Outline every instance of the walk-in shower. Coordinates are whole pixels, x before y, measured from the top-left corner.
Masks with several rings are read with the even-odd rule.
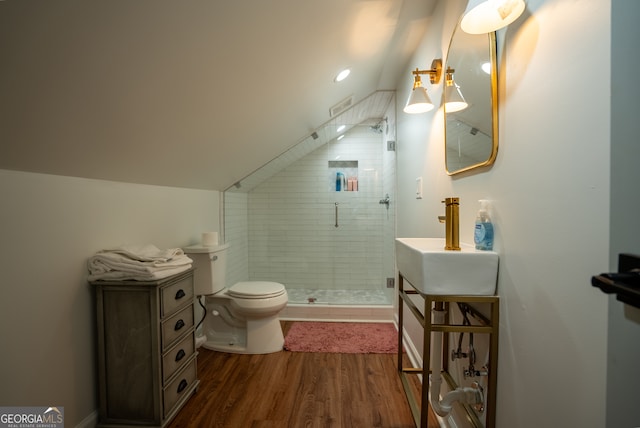
[[[228,271],[229,283],[256,278],[283,283],[287,288],[290,304],[311,305],[391,305],[393,296],[395,212],[395,105],[393,91],[379,91],[330,120],[283,154],[265,165],[224,192],[225,241],[231,244]]]

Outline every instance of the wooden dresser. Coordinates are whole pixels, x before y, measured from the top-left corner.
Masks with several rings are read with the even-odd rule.
[[[96,290],[99,399],[99,427],[125,425],[166,426],[198,387],[195,344],[193,270],[189,270],[171,277],[155,281],[93,281]]]

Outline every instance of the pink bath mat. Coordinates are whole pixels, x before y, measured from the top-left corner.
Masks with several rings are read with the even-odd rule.
[[[284,350],[296,352],[343,353],[397,353],[398,332],[392,323],[354,323],[332,322],[294,322],[290,328],[285,338]]]

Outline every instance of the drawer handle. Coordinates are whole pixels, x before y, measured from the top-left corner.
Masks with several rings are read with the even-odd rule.
[[[186,379],[182,379],[179,384],[177,390],[178,393],[181,393],[188,385],[188,383]]]
[[[177,321],[174,328],[174,331],[178,331],[179,330],[185,326],[185,322],[181,319]]]
[[[175,296],[175,300],[178,300],[184,297],[185,297],[186,293],[181,289],[179,290],[178,290]]]
[[[180,349],[177,354],[175,358],[176,363],[177,362],[184,358],[186,354],[184,350],[182,349]]]

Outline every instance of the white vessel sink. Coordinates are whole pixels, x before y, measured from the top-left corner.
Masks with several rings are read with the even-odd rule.
[[[444,238],[396,238],[396,262],[398,270],[407,281],[421,293],[435,295],[494,295],[496,290],[499,257],[496,252],[475,250],[475,246],[461,243],[461,251],[450,251],[444,250],[445,242]]]

